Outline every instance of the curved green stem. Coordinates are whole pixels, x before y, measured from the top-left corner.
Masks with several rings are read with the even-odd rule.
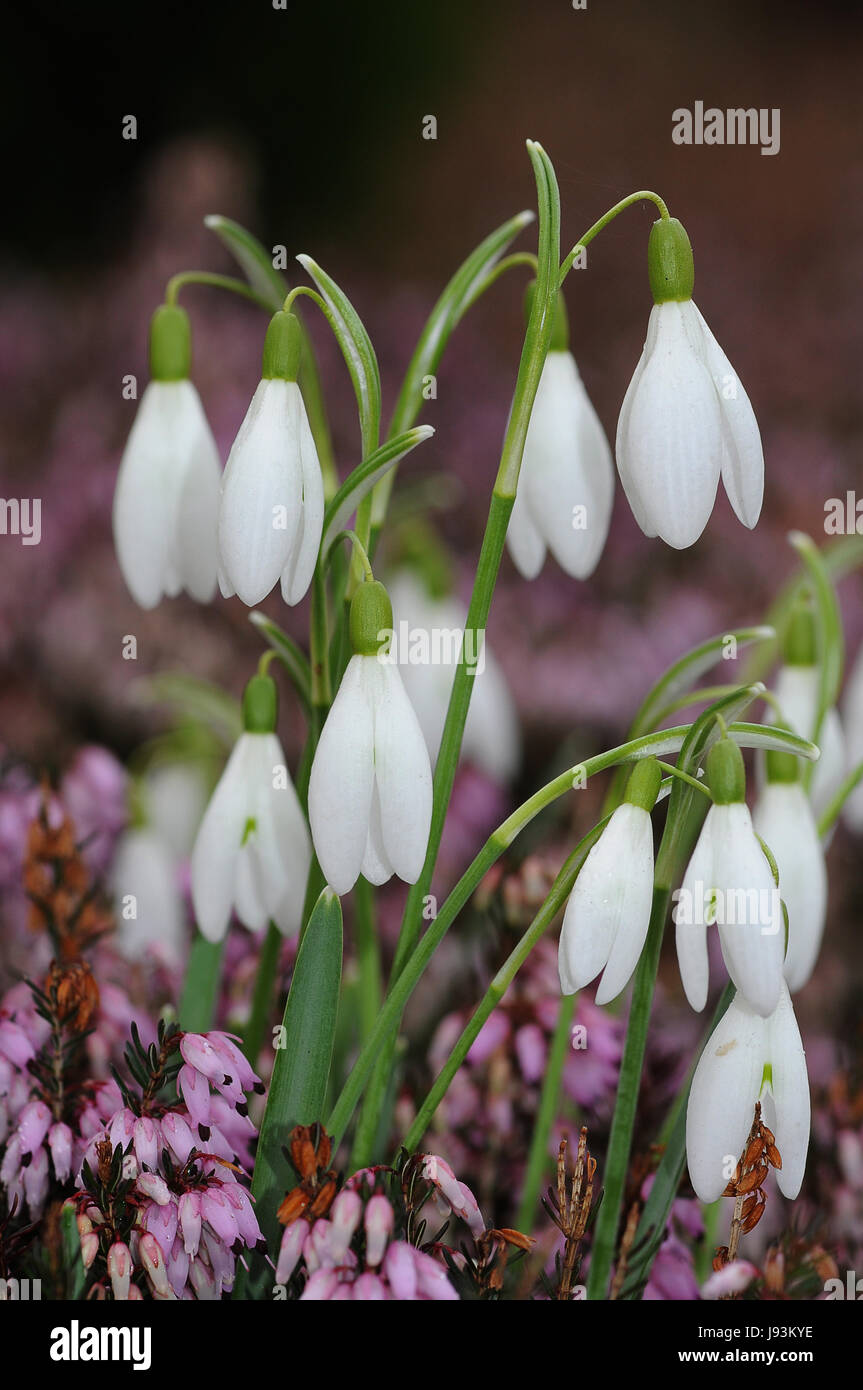
[[[561,265],[559,283],[562,285],[580,251],[584,249],[608,224],[622,212],[637,202],[645,200],[654,202],[660,211],[660,216],[666,220],[669,216],[667,205],[659,195],[649,190],[639,190],[622,199],[593,224],[574,246]]]
[[[203,271],[189,271],[178,273],[171,277],[167,283],[165,293],[165,304],[175,305],[180,291],[185,285],[200,285],[223,289],[239,295],[266,309],[271,310],[270,302],[245,282],[234,277]]]
[[[470,309],[487,290],[508,271],[514,268],[525,266],[530,267],[536,275],[538,262],[535,254],[531,252],[517,252],[499,261],[476,287],[464,305],[464,312]]]

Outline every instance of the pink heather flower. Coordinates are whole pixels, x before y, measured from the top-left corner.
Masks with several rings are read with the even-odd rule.
[[[250,1196],[246,1189],[237,1182],[225,1182],[221,1190],[226,1201],[233,1209],[234,1217],[239,1235],[248,1248],[253,1248],[264,1241],[255,1213]]]
[[[181,1231],[185,1250],[188,1255],[196,1256],[199,1245],[202,1225],[200,1193],[191,1191],[182,1194],[179,1200],[178,1211],[179,1226]]]
[[[22,1177],[24,1192],[31,1214],[35,1215],[40,1213],[47,1196],[50,1180],[48,1157],[47,1151],[40,1147],[32,1155],[28,1164],[23,1169]]]
[[[143,1168],[155,1169],[157,1165],[161,1137],[157,1126],[151,1118],[144,1116],[136,1119],[133,1126],[133,1146],[139,1165]]]
[[[474,1236],[481,1235],[485,1228],[485,1223],[476,1200],[469,1188],[458,1180],[449,1165],[440,1157],[433,1155],[425,1155],[423,1163],[423,1177],[434,1186],[440,1195],[453,1212],[464,1220]]]
[[[11,1018],[0,1018],[0,1054],[8,1060],[15,1068],[23,1069],[35,1057],[37,1047],[19,1023]]]
[[[111,1281],[114,1298],[120,1301],[128,1300],[131,1280],[132,1264],[131,1254],[127,1245],[122,1242],[115,1242],[108,1251],[107,1260],[107,1267],[108,1275]]]
[[[507,1043],[510,1033],[510,1025],[506,1014],[500,1010],[495,1010],[482,1026],[467,1055],[468,1063],[480,1064],[488,1059],[499,1047]]]
[[[85,1269],[89,1269],[93,1263],[99,1249],[99,1237],[96,1232],[90,1231],[81,1236],[81,1248],[82,1262]]]
[[[33,1100],[25,1106],[19,1118],[18,1127],[21,1154],[26,1156],[33,1153],[40,1148],[46,1136],[52,1120],[51,1110],[42,1100]]]
[[[61,1182],[66,1182],[71,1175],[72,1167],[72,1157],[73,1135],[71,1128],[63,1122],[57,1122],[51,1126],[48,1135],[48,1143],[56,1177]]]
[[[414,1249],[414,1260],[417,1273],[417,1284],[419,1296],[427,1300],[442,1301],[458,1301],[458,1294],[450,1283],[444,1266],[424,1252]]]
[[[544,1032],[538,1024],[530,1023],[520,1028],[515,1034],[514,1043],[516,1053],[523,1078],[529,1084],[535,1084],[545,1075],[548,1048]]]
[[[172,1199],[172,1195],[163,1177],[153,1171],[139,1174],[136,1180],[137,1189],[152,1200],[157,1206],[166,1206]]]
[[[169,1112],[161,1117],[161,1127],[164,1138],[176,1161],[181,1165],[185,1164],[193,1147],[195,1147],[195,1140],[185,1119],[176,1112]]]
[[[369,1200],[365,1208],[364,1221],[366,1240],[366,1264],[373,1269],[381,1263],[388,1242],[392,1234],[394,1223],[394,1212],[388,1199],[383,1194],[375,1194]]]
[[[415,1248],[402,1240],[389,1244],[384,1261],[383,1269],[394,1298],[401,1301],[414,1301],[417,1297],[417,1268],[414,1258]]]
[[[331,1231],[329,1245],[335,1263],[339,1264],[345,1259],[352,1237],[359,1224],[363,1208],[362,1200],[356,1192],[344,1189],[336,1198],[331,1208],[330,1217]]]
[[[358,1277],[353,1283],[353,1300],[358,1301],[386,1301],[388,1297],[386,1286],[380,1277],[370,1272],[366,1272]]]
[[[173,1299],[175,1295],[167,1278],[164,1255],[158,1240],[149,1231],[140,1236],[139,1247],[139,1255],[153,1290],[155,1296],[165,1299]]]
[[[743,1292],[753,1280],[759,1276],[759,1270],[746,1260],[735,1260],[709,1276],[701,1290],[701,1298],[705,1300],[717,1300],[727,1295]]]
[[[339,1281],[339,1276],[335,1269],[327,1268],[321,1268],[312,1273],[300,1297],[300,1301],[320,1301],[333,1299]]]
[[[201,1196],[201,1211],[202,1219],[208,1222],[214,1232],[229,1248],[238,1239],[239,1235],[235,1214],[219,1188],[214,1187],[205,1189]]]
[[[209,1124],[210,1114],[210,1086],[207,1077],[188,1064],[184,1064],[178,1074],[178,1085],[191,1118],[196,1125]]]
[[[276,1270],[275,1277],[277,1284],[286,1284],[291,1277],[301,1256],[307,1232],[307,1226],[304,1220],[297,1220],[285,1228],[282,1236]]]

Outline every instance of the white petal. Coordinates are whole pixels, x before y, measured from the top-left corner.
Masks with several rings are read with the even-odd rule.
[[[645,943],[650,920],[654,879],[653,833],[649,814],[643,809],[625,802],[614,814],[612,821],[621,811],[625,815],[620,842],[619,870],[623,871],[625,879],[624,897],[608,963],[596,993],[596,1004],[603,1005],[615,998],[627,985],[635,969]],[[611,821],[606,829],[611,830]]]
[[[773,852],[779,870],[781,895],[788,909],[789,935],[784,971],[789,988],[793,992],[803,987],[811,975],[819,950],[825,922],[827,895],[827,877],[823,851],[811,807],[801,784],[797,783],[769,783],[763,788],[753,815],[754,828]]]
[[[380,800],[382,840],[387,858],[400,878],[412,884],[419,877],[426,855],[432,808],[432,775],[427,747],[417,718],[407,696],[397,666],[381,663],[375,657],[363,659],[374,690],[374,744],[375,778]]]
[[[296,422],[296,432],[299,443],[302,483],[302,505],[300,526],[289,560],[281,579],[281,589],[284,600],[291,605],[299,603],[305,595],[312,580],[321,540],[324,512],[324,490],[319,460],[299,387],[293,382],[295,389],[292,406]]]
[[[222,482],[218,532],[220,563],[225,575],[242,601],[251,606],[260,602],[278,581],[292,551],[300,524],[302,475],[292,402],[296,384],[269,378],[259,383],[229,456]]]
[[[771,1089],[775,1119],[768,1113],[767,1123],[774,1133],[782,1161],[782,1168],[776,1171],[777,1182],[781,1192],[789,1199],[795,1198],[800,1190],[805,1169],[810,1129],[810,1094],[804,1050],[787,987],[783,988],[777,1008],[768,1023],[768,1054],[772,1071]]]
[[[368,659],[355,655],[349,662],[324,726],[311,770],[308,804],[313,843],[325,878],[339,896],[350,890],[360,873],[367,842],[374,776],[374,723],[372,710],[364,687],[362,663]]]
[[[652,352],[658,329],[657,315],[650,314],[647,333],[642,352],[624,397],[619,416],[616,434],[615,452],[618,471],[631,509],[637,523],[646,536],[653,538],[658,534],[647,507],[641,497],[636,479],[631,472],[628,445],[629,420],[633,402],[647,362]]]
[[[199,602],[210,602],[215,592],[217,581],[218,555],[217,534],[222,470],[217,447],[199,402],[200,416],[200,434],[194,447],[191,451],[179,501],[179,513],[174,544],[176,548],[176,566],[184,588]]]
[[[608,966],[597,994],[597,1002],[606,1003],[625,987],[643,945],[649,921],[653,882],[652,834],[649,817],[644,810],[626,802],[615,811],[604,831],[591,849],[577,877],[566,908],[559,945],[559,969],[562,990],[566,995],[584,987],[604,968]],[[614,950],[622,933],[619,950]]]
[[[703,359],[703,337],[693,304],[689,302],[655,305],[650,316],[656,319],[656,336],[628,406],[624,436],[618,440],[618,459],[624,458],[621,476],[625,486],[634,484],[638,501],[658,535],[674,548],[685,548],[694,543],[702,533],[713,508],[722,462],[722,426],[718,397]]]
[[[387,856],[382,833],[380,799],[377,785],[374,786],[366,847],[361,872],[368,882],[378,886],[386,882],[392,877],[394,870]]]
[[[309,830],[292,781],[288,775],[283,752],[277,739],[271,735],[275,748],[270,751],[273,765],[281,764],[286,770],[286,783],[271,787],[269,811],[283,865],[287,885],[279,900],[272,906],[271,915],[284,935],[292,935],[299,931],[312,852]]]
[[[690,1006],[698,1013],[705,1007],[709,984],[709,965],[706,936],[706,908],[705,895],[711,891],[713,874],[713,834],[715,807],[711,807],[708,813],[688,865],[680,888],[675,896],[676,902],[674,913],[676,936],[676,948],[682,985]]]
[[[696,308],[704,339],[705,361],[714,381],[719,398],[723,424],[723,453],[721,474],[724,487],[737,517],[750,529],[756,525],[761,511],[764,486],[764,464],[762,444],[759,429],[748,395],[697,307]]]
[[[842,719],[847,740],[847,765],[849,773],[863,762],[863,648],[860,648],[847,683],[844,699]],[[863,782],[861,782],[846,800],[843,810],[843,817],[847,825],[858,834],[863,828]]]
[[[226,932],[234,900],[236,865],[250,808],[247,797],[249,763],[254,761],[254,745],[249,744],[250,735],[244,733],[238,740],[211,798],[200,827],[191,856],[191,889],[197,924],[202,934],[212,941],[220,940]]]
[[[759,1093],[767,1051],[767,1024],[737,994],[707,1043],[694,1073],[687,1109],[686,1132],[687,1163],[691,1182],[700,1200],[708,1204],[719,1197],[732,1176],[754,1119],[754,1109]]]
[[[248,734],[254,758],[247,765],[249,818],[254,824],[247,835],[237,863],[235,902],[238,917],[253,931],[261,930],[279,911],[289,887],[289,844],[282,838],[277,806],[278,799],[289,795],[288,788],[276,790],[274,782],[281,779],[285,763],[284,754],[276,734]],[[304,894],[305,882],[299,892]]]
[[[752,827],[750,812],[744,803],[713,807],[714,888],[721,894],[721,908],[717,918],[723,955],[731,979],[752,1008],[763,1017],[768,1017],[775,1009],[781,989],[784,954],[784,929],[779,896],[768,861]]]
[[[197,393],[190,381],[150,382],[145,390],[120,464],[113,504],[113,528],[118,561],[131,595],[142,608],[154,608],[166,591],[178,592],[179,576],[171,573],[171,555],[175,554],[179,500],[191,456],[202,445],[202,429],[209,433]]]
[[[584,579],[594,570],[604,545],[611,516],[614,471],[608,442],[582,382],[571,353],[555,351],[547,355],[525,443],[523,467],[526,500],[533,523],[563,569],[574,578]]]
[[[526,482],[523,462],[515,500],[508,525],[506,543],[512,559],[523,578],[531,580],[537,577],[543,566],[546,554],[546,546],[542,536],[533,522],[526,498]]]

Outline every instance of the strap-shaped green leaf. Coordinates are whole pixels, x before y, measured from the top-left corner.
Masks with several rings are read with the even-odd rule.
[[[286,1007],[258,1143],[252,1189],[258,1221],[273,1258],[279,1228],[276,1215],[279,1202],[296,1179],[282,1152],[295,1125],[315,1123],[323,1118],[337,1020],[342,962],[342,913],[339,898],[327,887],[321,894],[313,910],[299,948]]]
[[[668,668],[646,696],[631,726],[630,736],[634,737],[656,726],[662,710],[684,692],[693,688],[704,673],[716,664],[731,639],[737,647],[745,647],[753,643],[771,640],[776,636],[773,627],[761,625],[718,634],[691,649]]]
[[[274,313],[281,308],[289,287],[283,276],[273,265],[271,257],[261,243],[246,229],[236,222],[221,215],[214,214],[205,217],[204,222],[208,229],[212,230],[234,257],[253,289],[269,302]]]
[[[348,477],[329,504],[325,513],[320,554],[324,562],[339,533],[345,530],[350,519],[360,503],[368,494],[379,480],[403,457],[420,443],[435,434],[431,426],[418,426],[386,442],[367,457]]]
[[[368,332],[350,301],[333,279],[309,255],[301,254],[296,258],[315,282],[326,306],[330,323],[346,361],[357,399],[363,445],[363,457],[368,457],[378,446],[381,412],[381,388],[378,364]]]

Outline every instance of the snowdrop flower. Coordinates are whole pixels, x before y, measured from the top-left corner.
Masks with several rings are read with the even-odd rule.
[[[654,847],[650,814],[659,791],[661,772],[654,758],[635,763],[624,801],[615,811],[586,858],[569,897],[560,936],[558,962],[562,993],[571,994],[587,985],[600,971],[604,971],[596,993],[596,1004],[607,1004],[626,987],[641,954],[650,921],[654,879]]]
[[[260,602],[280,579],[283,599],[292,606],[304,597],[312,578],[320,543],[324,510],[323,484],[317,453],[297,379],[302,349],[301,332],[296,316],[279,311],[270,322],[264,346],[262,376],[228,458],[222,484],[218,523],[219,581],[224,597],[235,593],[250,607]]]
[[[788,943],[784,968],[785,979],[792,994],[802,988],[810,978],[819,950],[826,917],[827,877],[824,854],[810,803],[799,779],[799,764],[795,755],[770,751],[766,756],[767,781],[761,792],[753,814],[754,829],[771,849],[778,867],[781,893],[788,912]]]
[[[323,872],[332,889],[341,896],[351,888],[361,872],[373,884],[385,883],[394,873],[410,884],[418,879],[426,853],[432,806],[432,781],[429,755],[417,717],[407,696],[397,667],[379,658],[393,631],[392,607],[384,585],[368,579],[359,586],[351,603],[350,628],[353,652],[322,732],[310,774],[309,811],[314,847]]]
[[[677,952],[682,984],[691,1007],[700,1012],[706,1003],[709,975],[706,926],[717,923],[724,962],[736,987],[756,1012],[765,1018],[775,1010],[781,989],[785,943],[784,922],[779,894],[767,856],[753,829],[750,813],[745,803],[745,776],[741,751],[732,741],[724,737],[711,747],[707,760],[707,779],[714,799],[687,868],[681,888],[674,893]]]
[[[308,831],[276,731],[277,697],[275,684],[269,676],[258,674],[247,683],[243,701],[245,731],[238,740],[208,806],[193,848],[191,863],[191,889],[198,927],[204,936],[215,942],[224,936],[233,907],[240,921],[253,931],[261,930],[271,918],[286,936],[299,929],[311,854]]]
[[[761,1102],[765,1124],[772,1130],[783,1165],[775,1173],[780,1191],[791,1200],[799,1193],[805,1168],[810,1126],[810,1100],[805,1056],[787,986],[783,982],[776,1009],[765,1019],[737,994],[703,1050],[693,1078],[687,1109],[686,1144],[690,1180],[701,1202],[711,1203],[721,1195],[742,1153],[754,1116],[755,1103]]]
[[[643,352],[623,401],[617,431],[616,454],[621,481],[638,524],[648,537],[658,535],[675,549],[687,548],[699,538],[711,514],[720,477],[736,515],[750,529],[758,522],[763,496],[763,454],[759,430],[748,396],[691,297],[694,279],[692,252],[688,237],[679,220],[665,217],[654,223],[649,240],[648,267],[654,301]]]
[[[458,644],[447,639],[466,630],[467,611],[455,596],[432,597],[423,583],[407,570],[401,570],[389,587],[394,615],[394,640],[389,655],[395,659],[409,700],[419,720],[433,765],[437,757],[459,654]],[[503,786],[517,773],[521,754],[521,740],[516,710],[502,670],[485,642],[482,649],[482,670],[478,660],[462,746],[462,757]],[[436,635],[440,637],[440,660],[429,658],[422,648],[429,649]]]
[[[564,571],[573,578],[585,579],[594,571],[606,540],[613,502],[614,472],[611,451],[602,426],[585,390],[574,357],[568,349],[568,330],[563,296],[559,294],[551,344],[542,372],[526,436],[516,497],[507,534],[507,545],[516,567],[525,578],[534,579],[542,568],[548,547]]]
[[[152,317],[150,332],[150,381],[144,392],[120,465],[113,505],[113,527],[118,563],[133,600],[146,610],[155,607],[164,595],[174,597],[184,589],[200,602],[208,602],[215,592],[217,572],[216,532],[221,466],[217,448],[196,390],[189,379],[190,332],[187,314],[176,305],[162,305]]]
[[[843,781],[846,767],[846,756],[844,735],[837,710],[832,707],[826,711],[817,738],[815,737],[820,697],[820,672],[817,660],[814,620],[810,608],[802,606],[795,609],[784,644],[784,663],[779,671],[774,689],[774,694],[789,727],[800,736],[818,743],[820,755],[815,767],[809,790],[816,818],[826,809]]]

